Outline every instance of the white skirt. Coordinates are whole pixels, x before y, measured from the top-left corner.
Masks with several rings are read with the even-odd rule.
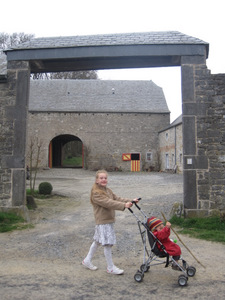
[[[114,223],[109,223],[111,224],[106,224],[96,225],[95,228],[95,233],[93,239],[97,242],[104,246],[105,245],[112,245],[116,244],[116,237],[114,229]]]

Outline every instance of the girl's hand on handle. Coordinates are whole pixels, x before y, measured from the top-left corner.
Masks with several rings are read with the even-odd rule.
[[[136,203],[140,202],[138,201],[142,199],[140,198],[136,198],[132,200],[132,203],[136,202],[134,203]]]
[[[126,202],[125,204],[125,208],[129,208],[132,207],[133,203],[131,202]]]
[[[140,199],[141,201],[141,198],[140,198],[136,198],[134,199],[130,202],[126,202],[125,204],[125,208],[129,208],[133,206],[132,205],[135,203],[138,203]]]

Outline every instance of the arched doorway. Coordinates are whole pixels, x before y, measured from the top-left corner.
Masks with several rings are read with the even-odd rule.
[[[72,135],[67,134],[65,135],[60,135],[52,139],[52,140],[49,145],[49,167],[52,168],[82,168],[83,166],[83,144],[81,140],[77,137]]]

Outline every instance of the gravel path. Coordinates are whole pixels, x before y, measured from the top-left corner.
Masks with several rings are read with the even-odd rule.
[[[90,189],[94,181],[94,172],[82,170],[64,169],[54,169],[39,172],[37,182],[37,187],[40,181],[48,181],[52,183],[54,192],[65,197],[57,196],[50,200],[37,200],[38,209],[30,214],[30,218],[35,227],[26,230],[0,234],[0,299],[4,300],[8,299],[13,300],[21,299],[32,300],[103,299],[163,299],[223,299],[225,292],[225,280],[224,261],[225,245],[192,239],[186,236],[181,236],[183,241],[206,268],[199,265],[181,244],[183,256],[189,263],[198,269],[195,277],[189,278],[188,286],[182,288],[177,283],[179,272],[174,271],[170,268],[165,269],[163,265],[153,267],[146,273],[142,283],[134,282],[134,274],[143,262],[143,247],[135,217],[127,209],[123,212],[117,212],[117,219],[115,227],[117,238],[117,245],[113,247],[113,255],[114,263],[125,270],[125,274],[121,276],[110,275],[106,273],[106,265],[103,253],[103,249],[99,249],[93,261],[98,267],[98,271],[91,271],[84,269],[81,263],[91,244],[94,231],[94,222],[92,210],[89,200]],[[177,174],[153,173],[109,173],[109,186],[117,195],[127,197],[141,197],[140,206],[147,215],[155,215],[161,218],[161,211],[168,217],[174,202],[182,202],[182,176]],[[139,211],[134,209],[138,215]]]

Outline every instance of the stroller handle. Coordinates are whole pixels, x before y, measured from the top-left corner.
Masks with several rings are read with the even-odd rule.
[[[137,204],[135,201],[131,201],[133,205],[134,203],[136,207],[140,210],[141,209]],[[131,213],[133,213],[132,209],[130,208],[128,208]],[[142,198],[138,198],[138,201],[142,200],[140,199]]]
[[[134,201],[130,201],[134,204],[136,204],[136,202]],[[139,201],[142,199],[140,198],[136,199]]]

